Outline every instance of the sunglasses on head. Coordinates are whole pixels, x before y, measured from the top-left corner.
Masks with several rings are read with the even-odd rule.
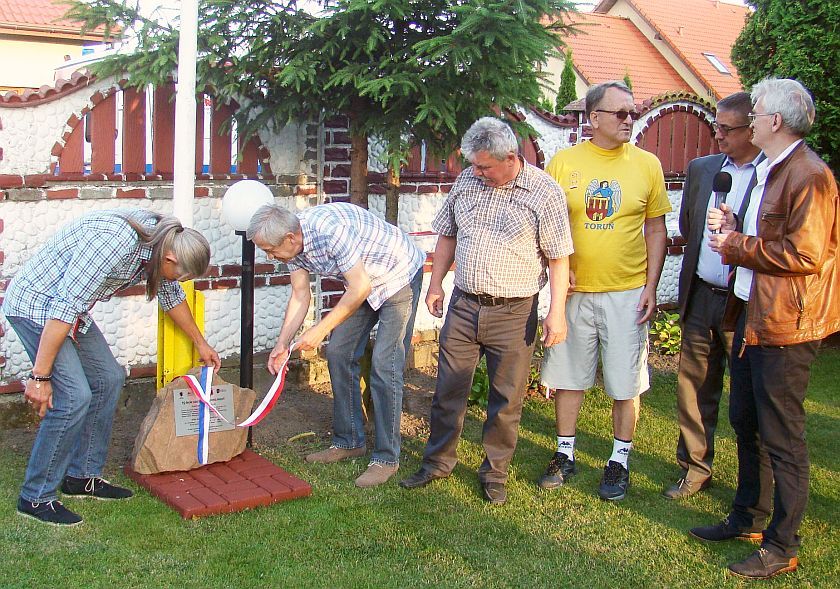
[[[615,110],[593,109],[597,112],[609,113],[615,115],[619,121],[624,121],[628,116],[634,121],[639,119],[640,115],[637,111],[619,110]]]

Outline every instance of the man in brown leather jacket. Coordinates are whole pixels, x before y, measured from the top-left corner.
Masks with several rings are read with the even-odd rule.
[[[837,185],[830,169],[802,140],[813,124],[815,113],[812,97],[802,85],[792,80],[768,79],[757,84],[751,92],[753,141],[768,157],[757,167],[757,183],[743,219],[738,221],[726,205],[709,213],[709,229],[723,231],[711,238],[710,247],[722,255],[726,263],[737,266],[733,290],[729,297],[723,324],[735,329],[731,368],[730,419],[737,437],[739,469],[737,489],[730,514],[719,524],[691,529],[691,534],[703,540],[716,541],[738,538],[761,540],[761,548],[746,559],[728,566],[731,573],[748,578],[766,578],[798,568],[799,530],[808,498],[809,460],[804,434],[805,421],[804,402],[811,366],[822,338],[840,330],[840,282],[836,265],[840,222]],[[761,532],[772,509],[772,520]]]

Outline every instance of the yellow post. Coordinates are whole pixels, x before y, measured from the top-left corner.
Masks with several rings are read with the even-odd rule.
[[[186,373],[199,363],[198,353],[192,342],[159,307],[158,316],[158,346],[157,369],[157,388],[161,388],[177,377]],[[186,300],[198,327],[204,334],[204,294],[194,288],[194,282],[180,283],[186,295]]]

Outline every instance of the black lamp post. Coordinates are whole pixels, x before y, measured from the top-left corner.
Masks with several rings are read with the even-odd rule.
[[[246,229],[254,212],[263,205],[273,203],[273,195],[265,185],[255,180],[244,180],[235,183],[229,187],[223,198],[222,213],[227,222],[234,227],[236,235],[241,236],[242,250],[241,279],[240,356],[240,387],[253,389],[253,350],[254,328],[254,287],[255,244],[246,237]],[[253,436],[252,429],[248,428],[248,447],[252,444]]]

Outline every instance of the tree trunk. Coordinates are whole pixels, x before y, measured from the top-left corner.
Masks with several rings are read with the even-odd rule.
[[[386,177],[385,220],[393,225],[398,226],[398,216],[400,185],[400,176],[399,163],[390,165],[389,166]]]
[[[350,202],[366,209],[368,208],[368,186],[367,182],[368,166],[368,138],[366,134],[353,131],[353,112],[350,116],[351,141],[350,160]]]

